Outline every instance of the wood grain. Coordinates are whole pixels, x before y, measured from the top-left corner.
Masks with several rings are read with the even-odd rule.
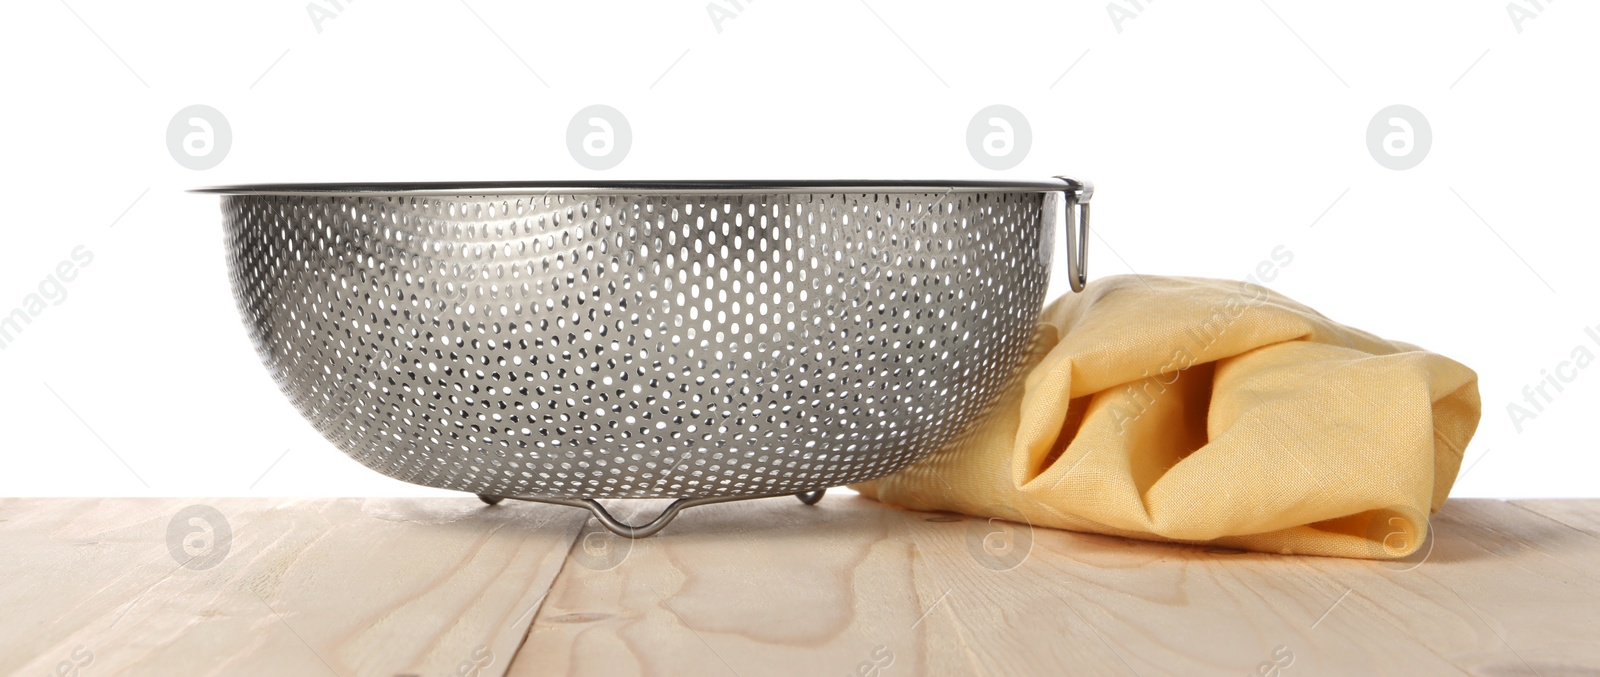
[[[0,616],[0,674],[50,675],[62,661],[81,665],[81,674],[242,675],[455,675],[464,663],[481,675],[503,674],[550,582],[559,570],[583,517],[561,508],[524,505],[484,508],[474,497],[442,500],[66,500],[6,500],[0,503],[0,604],[11,612]],[[200,571],[180,565],[167,547],[168,524],[183,507],[206,502],[218,509],[233,531],[225,558]],[[221,547],[212,524],[213,549]]]
[[[43,674],[92,654],[78,674],[594,675],[945,674],[1261,675],[1382,674],[1568,675],[1600,673],[1600,501],[1451,501],[1434,520],[1435,538],[1425,557],[1397,563],[1283,556],[1131,541],[951,515],[900,511],[846,493],[809,508],[788,497],[692,508],[656,537],[633,542],[614,538],[576,510],[519,503],[484,509],[473,499],[169,500],[0,499],[0,673]],[[234,531],[226,556],[209,569],[183,567],[166,546],[169,522],[194,502],[215,506]],[[613,503],[637,522],[660,504]]]
[[[1280,556],[1132,541],[954,516],[892,510],[860,497],[829,497],[813,509],[779,499],[696,508],[656,538],[636,543],[624,561],[608,570],[569,565],[558,578],[510,675],[1012,674],[1256,674],[1263,664],[1281,674],[1588,674],[1600,669],[1600,608],[1593,577],[1600,550],[1594,538],[1517,506],[1497,501],[1452,501],[1438,519],[1431,555],[1400,563]]]

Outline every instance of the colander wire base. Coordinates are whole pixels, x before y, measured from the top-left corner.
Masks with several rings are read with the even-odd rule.
[[[498,505],[506,498],[517,500],[588,509],[604,528],[621,537],[633,539],[648,537],[660,531],[684,509],[697,506],[726,502],[774,497],[783,495],[701,497],[676,499],[651,521],[637,526],[626,523],[616,518],[595,499],[564,499],[533,496],[497,496],[480,494],[478,498],[490,506]],[[806,505],[816,505],[825,495],[826,489],[793,494]]]

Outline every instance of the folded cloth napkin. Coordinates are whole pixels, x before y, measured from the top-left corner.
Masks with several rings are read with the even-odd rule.
[[[953,511],[1044,526],[1152,540],[1197,543],[1277,553],[1391,559],[1410,556],[1424,544],[1430,514],[1442,507],[1481,415],[1476,373],[1451,359],[1338,324],[1307,307],[1255,284],[1192,278],[1120,276],[1095,281],[1083,293],[1066,295],[1045,309],[1023,368],[989,413],[951,444],[893,475],[852,487],[866,496],[908,509]]]

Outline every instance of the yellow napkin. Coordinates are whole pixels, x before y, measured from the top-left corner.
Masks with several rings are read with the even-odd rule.
[[[1429,515],[1444,503],[1481,414],[1476,373],[1448,358],[1344,326],[1264,287],[1235,281],[1120,275],[1093,282],[1084,292],[1059,298],[1044,311],[1025,367],[989,414],[947,447],[891,476],[852,487],[866,496],[911,509],[952,511],[1051,527],[1162,541],[1199,542],[1265,552],[1387,559],[1409,556],[1424,544]]]

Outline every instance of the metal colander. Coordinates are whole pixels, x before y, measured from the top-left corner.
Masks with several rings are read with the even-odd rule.
[[[354,185],[262,185],[207,189],[222,194],[234,293],[261,358],[294,405],[328,440],[371,469],[411,483],[476,493],[492,504],[506,497],[587,507],[614,531],[635,537],[655,532],[684,506],[791,493],[813,503],[826,488],[882,477],[943,446],[984,412],[1011,376],[1030,339],[1047,290],[1055,230],[1066,228],[1073,288],[1081,290],[1089,185],[1064,179],[1029,183],[917,182],[722,182]],[[616,522],[595,500],[602,498],[680,498],[653,523],[637,527]]]

